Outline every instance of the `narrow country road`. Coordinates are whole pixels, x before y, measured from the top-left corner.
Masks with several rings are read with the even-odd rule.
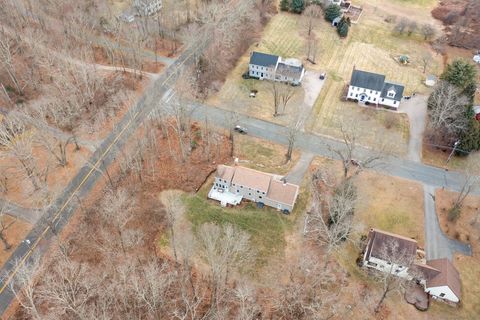
[[[449,238],[445,235],[441,229],[435,207],[435,189],[437,188],[425,184],[424,187],[425,225],[425,248],[427,260],[447,258],[451,261],[455,253],[460,253],[466,255],[472,255],[471,246]]]

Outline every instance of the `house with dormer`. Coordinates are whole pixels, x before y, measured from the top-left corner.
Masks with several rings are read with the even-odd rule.
[[[257,52],[253,52],[250,57],[249,68],[249,77],[261,80],[268,80],[288,83],[294,85],[300,85],[305,73],[305,68],[300,60],[292,58],[284,59],[280,56]]]
[[[351,100],[357,102],[362,105],[368,105],[383,106],[390,109],[397,110],[400,105],[403,95],[405,89],[403,85],[388,81],[385,81],[385,75],[354,69],[348,89],[347,100]]]

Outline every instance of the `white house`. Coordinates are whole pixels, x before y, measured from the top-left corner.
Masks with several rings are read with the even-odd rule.
[[[448,258],[442,258],[444,259],[428,260],[426,264],[438,270],[438,274],[426,281],[425,291],[431,295],[436,299],[440,299],[450,301],[456,303],[460,302],[461,292],[461,286],[460,275]]]
[[[397,110],[403,97],[404,89],[403,85],[385,81],[385,76],[378,74],[355,69],[354,68],[347,94],[347,99],[357,102],[363,105],[381,105],[391,109]]]
[[[133,2],[134,7],[138,10],[141,15],[151,15],[159,11],[162,7],[162,0],[134,0],[134,4]]]
[[[461,292],[461,283],[459,274],[451,262],[446,258],[442,259],[430,260],[425,263],[424,261],[417,262],[417,241],[398,235],[376,229],[371,229],[368,234],[367,239],[367,243],[363,257],[363,266],[375,269],[382,272],[388,272],[397,276],[405,278],[409,280],[416,280],[423,286],[425,291],[435,299],[439,299],[455,303],[460,302]]]
[[[292,211],[298,195],[299,190],[299,186],[286,182],[283,177],[239,166],[234,166],[218,165],[214,183],[208,195],[209,198],[220,201],[223,206],[227,204],[236,205],[240,203],[243,198],[257,203],[261,206],[266,205],[288,213]]]
[[[283,59],[279,56],[257,52],[253,52],[251,55],[249,65],[249,77],[256,78],[262,80],[266,79],[274,81],[285,82],[296,85],[299,85],[303,79],[305,72],[303,65],[300,60],[291,58],[289,59]]]

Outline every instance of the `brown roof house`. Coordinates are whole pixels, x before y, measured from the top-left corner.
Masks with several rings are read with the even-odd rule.
[[[425,261],[417,261],[417,254],[418,248],[417,241],[403,236],[372,228],[369,232],[367,239],[367,244],[363,258],[363,265],[367,267],[376,269],[383,272],[389,272],[398,276],[403,277],[409,280],[417,280],[423,285],[425,292],[429,293],[434,299],[440,299],[455,303],[459,303],[461,291],[461,285],[459,273],[453,265],[447,258]]]
[[[214,183],[207,197],[221,202],[222,206],[239,204],[243,198],[258,203],[260,206],[265,205],[281,210],[285,213],[291,212],[295,204],[299,190],[299,186],[286,182],[282,176],[266,173],[251,169],[239,166],[234,166],[218,165]]]

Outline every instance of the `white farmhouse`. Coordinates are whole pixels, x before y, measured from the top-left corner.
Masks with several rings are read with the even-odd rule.
[[[249,77],[256,78],[262,80],[266,79],[269,80],[289,83],[295,85],[300,85],[305,73],[305,70],[301,61],[293,58],[285,59],[279,56],[257,52],[253,52],[251,55],[249,65]]]
[[[385,76],[378,74],[355,69],[354,68],[347,94],[347,99],[357,102],[363,105],[381,105],[391,109],[397,110],[403,97],[404,89],[403,85],[385,81]]]
[[[388,272],[397,276],[416,281],[422,285],[425,291],[435,299],[444,300],[448,302],[457,303],[460,301],[461,293],[461,286],[460,275],[453,265],[447,258],[424,261],[417,261],[417,241],[395,234],[375,229],[371,229],[367,237],[367,243],[363,257],[363,266],[375,269],[382,272]]]
[[[275,175],[239,166],[234,166],[218,165],[214,183],[207,197],[221,202],[222,206],[239,204],[243,198],[257,203],[261,207],[264,205],[272,207],[285,213],[289,213],[293,210],[299,191],[299,186],[286,182],[282,176]]]

